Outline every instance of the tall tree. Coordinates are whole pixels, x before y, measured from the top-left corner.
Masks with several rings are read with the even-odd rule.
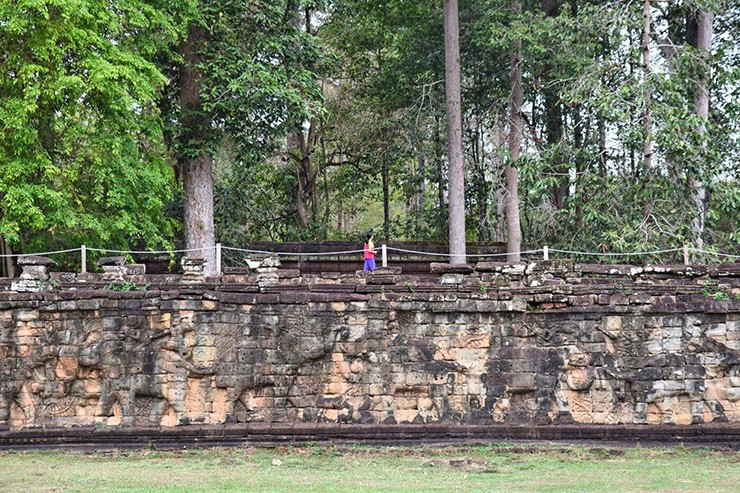
[[[233,145],[235,163],[251,163],[268,155],[274,148],[277,137],[284,137],[286,127],[293,122],[304,119],[311,103],[320,101],[320,89],[310,66],[318,57],[315,40],[297,25],[287,22],[297,5],[291,0],[256,0],[248,4],[237,0],[221,0],[214,2],[195,0],[182,0],[182,22],[186,26],[181,45],[181,57],[172,64],[171,71],[179,73],[178,84],[174,84],[164,104],[177,145],[176,149],[183,179],[184,226],[187,248],[196,250],[208,260],[206,271],[210,274],[216,273],[215,256],[214,204],[212,171],[214,157],[228,137]]]
[[[318,174],[314,169],[314,152],[317,146],[319,123],[316,118],[312,117],[309,123],[308,130],[304,131],[304,126],[306,122],[301,119],[297,120],[287,136],[287,148],[288,156],[296,166],[296,210],[303,228],[308,228],[310,221],[316,219],[318,208],[318,197],[316,181]],[[306,34],[312,35],[312,17],[313,12],[310,4],[302,6],[297,0],[292,0],[287,3],[286,16],[289,23],[297,30],[305,29]]]
[[[521,150],[521,143],[523,123],[522,112],[523,97],[522,78],[522,43],[521,38],[516,38],[513,43],[510,61],[510,73],[511,87],[509,101],[509,134],[508,138],[510,159],[505,171],[507,196],[506,201],[507,247],[507,261],[512,262],[519,262],[521,247],[521,231],[519,209],[518,182],[518,172],[517,165]],[[521,14],[521,3],[515,0],[512,4],[512,10],[515,16]]]
[[[466,199],[468,238],[486,239],[495,226],[505,227],[506,215],[500,212],[500,222],[494,216],[506,194],[502,192],[508,156],[498,128],[506,119],[511,83],[510,65],[497,62],[511,56],[514,38],[522,39],[522,104],[518,179],[527,193],[519,196],[523,241],[565,245],[579,249],[636,250],[675,246],[691,236],[690,177],[701,178],[713,200],[706,219],[713,246],[733,244],[736,206],[732,149],[736,149],[737,121],[732,89],[737,60],[732,49],[716,48],[712,68],[709,114],[705,136],[706,150],[701,157],[694,102],[697,77],[696,52],[688,49],[682,34],[675,40],[675,58],[667,63],[655,60],[656,49],[668,45],[660,40],[671,26],[683,27],[685,11],[710,6],[716,11],[717,42],[727,42],[739,16],[717,6],[726,0],[670,2],[651,2],[650,46],[653,56],[649,77],[642,68],[645,2],[561,1],[557,0],[522,2],[524,22],[514,30],[510,0],[460,3],[459,7],[461,70],[463,156],[466,161]],[[449,234],[447,130],[444,116],[443,2],[431,0],[349,0],[333,3],[314,18],[317,32],[339,58],[324,81],[338,88],[339,97],[325,107],[312,156],[322,201],[316,227],[302,228],[295,212],[296,168],[271,161],[256,174],[271,191],[252,194],[272,205],[268,221],[251,201],[244,209],[269,228],[271,238],[347,238],[361,230],[387,223],[394,238],[444,240]],[[647,132],[654,150],[650,154],[655,170],[650,172],[643,159]],[[650,132],[644,131],[644,101],[650,101],[652,120]],[[306,195],[306,216],[311,216],[311,199]],[[676,9],[675,20],[667,19],[667,11]]]
[[[696,34],[693,45],[699,52],[701,61],[700,74],[697,80],[694,103],[695,111],[699,121],[698,131],[701,136],[700,140],[703,151],[706,150],[705,138],[707,121],[709,116],[708,70],[712,44],[712,13],[707,11],[697,11],[689,22],[696,22]],[[691,197],[694,206],[694,216],[691,223],[694,243],[697,248],[703,248],[704,244],[705,217],[708,209],[706,187],[697,173],[693,173],[690,181]],[[704,151],[701,155],[706,155]]]
[[[15,252],[32,252],[90,244],[104,248],[157,247],[169,245],[173,224],[163,217],[163,210],[172,193],[172,174],[164,159],[161,121],[154,102],[167,80],[155,62],[161,47],[174,42],[175,28],[163,1],[119,0],[113,3],[96,0],[68,2],[41,0],[30,2],[0,2],[0,209],[0,235]]]
[[[643,111],[642,118],[644,135],[643,154],[643,162],[646,169],[653,168],[653,144],[652,127],[653,123],[651,78],[652,72],[651,65],[650,44],[652,33],[652,11],[651,0],[643,0],[643,23],[641,48],[642,56],[643,80]]]
[[[564,209],[569,190],[569,167],[564,150],[563,133],[563,112],[560,94],[560,83],[558,79],[563,78],[556,65],[561,54],[558,45],[554,44],[547,51],[540,76],[542,80],[541,89],[544,108],[545,130],[548,158],[552,165],[553,174],[552,203],[555,209]],[[561,13],[562,0],[542,0],[541,9],[545,16],[544,26],[552,25],[554,21]],[[546,38],[549,33],[543,33]]]
[[[191,250],[187,255],[206,258],[206,274],[213,275],[217,272],[213,207],[213,163],[212,148],[208,145],[210,126],[210,115],[204,110],[201,89],[203,78],[200,67],[201,63],[200,58],[207,32],[203,26],[192,23],[188,27],[181,49],[183,63],[180,67],[180,100],[182,132],[180,146],[186,152],[181,152],[179,161],[183,182],[183,196],[185,240],[186,249]]]
[[[444,0],[445,51],[445,71],[447,114],[449,125],[448,154],[449,166],[449,232],[450,264],[464,264],[466,260],[465,196],[464,177],[464,164],[462,150],[462,120],[460,78],[460,56],[458,10],[458,0]]]

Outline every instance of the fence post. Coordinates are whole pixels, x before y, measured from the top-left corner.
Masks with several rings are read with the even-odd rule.
[[[382,267],[387,267],[387,248],[385,244],[384,243],[381,247],[382,257]]]
[[[81,245],[81,273],[85,273],[87,272],[86,263],[87,258],[86,251],[86,245],[82,244],[84,245]]]
[[[549,249],[547,245],[544,245],[543,248],[543,256],[544,261],[549,261]]]
[[[683,255],[684,265],[690,265],[689,250],[688,245],[684,243],[683,248]]]
[[[216,273],[219,277],[222,273],[222,266],[221,268],[222,260],[222,251],[221,247],[222,247],[221,243],[216,243],[216,253],[215,257],[216,267]]]

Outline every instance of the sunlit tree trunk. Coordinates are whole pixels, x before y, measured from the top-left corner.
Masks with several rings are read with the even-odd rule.
[[[517,165],[520,154],[523,123],[522,112],[523,97],[522,78],[522,43],[520,38],[513,42],[510,70],[510,81],[511,87],[509,101],[509,132],[508,141],[511,160],[505,171],[507,195],[506,202],[507,230],[507,262],[520,262],[521,240],[521,232],[519,210],[518,185],[518,172]],[[512,5],[512,9],[517,16],[521,11],[521,4],[515,0]]]
[[[180,71],[180,99],[182,115],[183,134],[182,139],[186,152],[182,155],[180,166],[183,178],[184,200],[184,225],[187,250],[198,250],[187,255],[206,258],[206,275],[214,275],[217,271],[215,263],[215,242],[213,197],[212,156],[206,149],[207,134],[210,127],[210,122],[203,108],[200,91],[202,76],[197,68],[200,62],[198,51],[205,40],[206,30],[202,27],[190,25],[187,36],[182,45],[183,62]],[[197,152],[193,142],[200,147]]]
[[[703,135],[706,131],[706,124],[709,114],[709,96],[707,86],[709,59],[711,53],[712,33],[712,14],[708,12],[696,12],[696,33],[695,46],[703,56],[704,62],[701,75],[697,82],[697,88],[695,96],[695,112],[700,121],[699,132]],[[703,248],[706,213],[708,209],[707,191],[701,177],[693,176],[690,181],[691,197],[695,209],[692,221],[692,230],[694,237],[694,243],[697,248]]]
[[[444,7],[445,55],[446,79],[446,96],[449,127],[448,155],[449,163],[449,230],[450,264],[464,264],[466,260],[466,243],[464,177],[464,166],[462,148],[462,123],[461,108],[459,36],[458,11],[458,0],[445,0]]]

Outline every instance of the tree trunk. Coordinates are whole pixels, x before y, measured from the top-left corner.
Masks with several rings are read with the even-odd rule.
[[[599,159],[599,173],[602,179],[605,191],[608,178],[607,171],[607,162],[606,139],[606,124],[604,118],[599,114],[597,114],[598,139]]]
[[[642,119],[644,135],[643,161],[646,169],[649,169],[653,167],[652,158],[653,151],[652,144],[652,106],[651,102],[652,96],[650,85],[651,68],[650,57],[651,17],[651,4],[650,0],[644,0],[643,5],[643,18],[642,55],[642,59],[644,90],[643,114]]]
[[[486,179],[486,170],[484,154],[483,129],[482,119],[476,116],[474,125],[475,129],[473,133],[473,161],[475,164],[474,168],[478,177],[476,189],[478,211],[478,241],[485,242],[489,241],[491,235],[488,223],[488,214],[489,210],[488,197],[488,189]]]
[[[573,109],[573,131],[574,145],[576,154],[575,159],[575,168],[576,170],[574,183],[576,203],[576,212],[577,224],[579,228],[583,228],[583,214],[584,192],[582,184],[585,169],[584,160],[582,156],[583,138],[583,123],[580,110],[580,105],[576,104]]]
[[[338,199],[337,225],[337,228],[340,233],[345,231],[345,216],[343,200],[341,196]]]
[[[507,193],[505,183],[505,174],[503,152],[497,152],[493,154],[492,167],[492,171],[495,177],[495,183],[499,183],[498,179],[503,173],[504,179],[504,186],[498,187],[495,194],[496,212],[496,223],[494,240],[499,243],[506,241],[506,203]],[[508,117],[504,116],[503,118],[496,118],[496,125],[492,132],[491,140],[494,148],[500,150],[506,143],[508,139],[506,128],[509,123]]]
[[[297,213],[301,224],[304,228],[308,227],[309,221],[308,207],[306,203],[307,185],[308,182],[305,167],[305,157],[302,143],[304,138],[302,131],[299,129],[294,129],[288,133],[286,138],[288,151],[296,167],[296,178],[297,184],[295,200]]]
[[[506,223],[506,204],[508,195],[505,188],[499,190],[496,194],[496,208],[497,220],[495,232],[495,241],[502,244],[506,239],[505,229]]]
[[[444,0],[445,64],[446,93],[447,111],[449,126],[448,158],[449,162],[449,232],[450,264],[466,264],[466,243],[464,179],[464,167],[462,146],[461,84],[459,42],[458,7],[457,0]]]
[[[388,242],[390,234],[390,208],[389,185],[389,172],[387,158],[387,150],[385,150],[382,157],[382,165],[381,165],[383,197],[384,221],[383,219],[384,241]]]
[[[444,234],[443,229],[443,222],[441,218],[442,213],[445,211],[445,181],[443,165],[443,155],[441,129],[441,124],[439,111],[435,111],[434,145],[437,177],[437,200],[440,213],[440,218],[437,227],[440,240]]]
[[[299,123],[288,132],[286,140],[288,151],[295,164],[297,185],[295,201],[296,209],[300,222],[304,229],[309,226],[309,202],[311,209],[311,217],[315,218],[317,209],[315,193],[315,184],[312,178],[311,145],[311,129],[308,138],[304,133],[303,129]],[[310,11],[307,6],[305,10],[301,10],[297,1],[289,1],[286,6],[286,17],[290,25],[297,29],[305,29],[309,33],[311,32]]]
[[[13,252],[10,246],[4,238],[0,236],[0,255],[4,255],[0,259],[0,277],[14,278],[15,274],[15,268],[12,256]]]
[[[206,36],[206,30],[202,27],[191,25],[188,29],[187,37],[182,46],[183,63],[180,70],[180,97],[183,125],[182,143],[186,151],[181,158],[181,167],[183,179],[184,199],[184,224],[187,250],[199,250],[188,253],[189,256],[206,258],[206,275],[213,275],[218,271],[215,262],[215,245],[212,168],[212,156],[205,150],[210,121],[203,108],[200,92],[200,84],[202,77],[197,68],[200,61],[198,52]]]
[[[563,113],[560,101],[560,89],[552,79],[557,78],[553,64],[546,62],[543,68],[544,85],[542,91],[545,109],[545,124],[547,144],[550,149],[558,149],[561,143],[563,134]],[[557,176],[551,192],[552,202],[556,209],[563,209],[569,192],[569,164],[563,157],[563,153],[558,151],[550,155]],[[559,16],[562,0],[543,0],[540,7],[547,17],[553,18]]]
[[[318,180],[319,168],[314,169],[313,155],[317,140],[318,125],[316,120],[312,119],[309,126],[309,130],[305,142],[303,161],[303,168],[306,172],[308,197],[311,207],[311,216],[313,220],[317,220],[318,216],[319,203]]]
[[[576,192],[575,195],[577,197],[576,208],[577,225],[579,229],[583,227],[584,223],[583,217],[584,213],[583,208],[584,200],[583,179],[585,175],[585,165],[583,157],[583,153],[584,141],[588,141],[588,132],[584,138],[583,133],[584,127],[588,131],[589,124],[584,125],[581,114],[581,108],[580,104],[573,105],[573,131],[574,143],[576,155],[575,157],[576,171],[574,183]],[[571,15],[575,20],[578,16],[579,10],[577,1],[573,0],[571,3]]]
[[[709,73],[709,58],[711,54],[712,31],[712,14],[708,12],[696,12],[696,37],[695,46],[700,52],[704,60],[701,75],[697,82],[697,90],[695,96],[695,112],[700,121],[699,132],[703,135],[706,131],[706,124],[709,114],[709,96],[707,86],[707,81]],[[690,179],[691,197],[695,209],[692,221],[692,230],[694,243],[697,248],[703,248],[706,213],[708,209],[707,190],[700,176],[694,176]]]
[[[511,57],[510,76],[511,88],[509,102],[509,148],[511,161],[505,172],[507,195],[506,201],[507,231],[507,262],[520,262],[521,240],[521,232],[519,210],[518,187],[518,172],[517,165],[520,154],[523,125],[522,110],[523,99],[522,76],[522,41],[518,39],[514,41]],[[521,4],[515,0],[512,5],[512,9],[517,16],[521,11]]]
[[[423,221],[422,217],[424,208],[424,187],[425,165],[425,158],[419,151],[417,166],[417,178],[418,182],[417,185],[415,206],[416,214],[416,223],[415,227],[416,231],[417,239],[419,238]]]

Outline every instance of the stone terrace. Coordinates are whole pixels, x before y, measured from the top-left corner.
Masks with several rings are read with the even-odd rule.
[[[263,262],[254,272],[232,271],[218,278],[204,278],[194,263],[186,275],[145,275],[141,269],[114,264],[103,274],[46,273],[34,266],[21,284],[0,280],[0,425],[12,430],[100,425],[139,428],[200,424],[251,423],[303,423],[386,426],[447,424],[456,426],[507,425],[700,425],[708,423],[740,424],[740,263],[699,266],[603,266],[554,261],[523,264],[480,263],[473,268],[433,264],[429,275],[405,275],[393,267],[374,272],[307,274]]]

